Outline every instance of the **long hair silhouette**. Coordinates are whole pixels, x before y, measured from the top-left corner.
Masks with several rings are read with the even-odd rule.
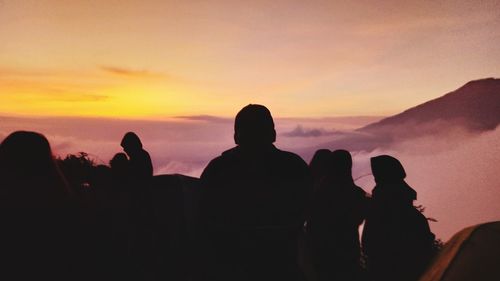
[[[16,131],[5,138],[0,145],[0,179],[2,182],[2,193],[6,196],[2,196],[2,203],[20,207],[51,206],[55,206],[68,199],[70,195],[70,191],[67,184],[54,159],[50,145],[47,139],[41,134],[29,131]]]

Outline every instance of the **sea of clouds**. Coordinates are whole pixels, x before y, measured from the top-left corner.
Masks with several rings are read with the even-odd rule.
[[[351,150],[354,161],[353,174],[357,184],[370,193],[374,185],[370,172],[369,157],[382,154],[392,155],[401,160],[408,174],[407,181],[418,193],[417,205],[422,205],[426,208],[424,214],[437,220],[431,223],[432,230],[442,239],[447,240],[454,233],[467,226],[493,220],[500,220],[500,177],[498,173],[500,165],[500,128],[491,131],[473,132],[448,124],[436,123],[418,127],[420,134],[403,135],[394,127],[395,134],[389,139],[370,136],[355,129],[380,119],[380,117],[341,117],[337,118],[277,118],[275,122],[278,136],[276,146],[300,154],[307,163],[316,149],[321,148],[337,149],[346,148]],[[210,160],[233,146],[233,119],[208,116],[182,116],[162,121],[151,121],[79,118],[32,118],[0,117],[0,140],[15,130],[33,130],[45,134],[51,143],[55,154],[62,157],[70,153],[87,152],[98,164],[107,164],[114,154],[121,151],[120,141],[125,132],[134,131],[141,137],[145,148],[151,154],[156,174],[170,174],[177,173],[198,177]]]

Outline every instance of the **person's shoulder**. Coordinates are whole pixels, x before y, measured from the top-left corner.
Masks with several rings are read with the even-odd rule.
[[[364,189],[359,186],[355,184],[354,184],[353,188],[358,196],[365,198],[368,198],[368,194]]]
[[[280,159],[282,159],[294,164],[303,166],[307,166],[306,162],[298,155],[292,152],[288,151],[280,150],[281,149],[276,149],[278,156],[279,154]]]
[[[231,149],[225,151],[220,155],[212,159],[205,168],[201,176],[202,180],[208,176],[212,176],[216,174],[218,174],[230,167],[232,162],[234,161],[235,155],[235,148],[231,148]]]
[[[222,159],[231,158],[236,156],[239,152],[239,147],[237,146],[234,147],[225,151],[221,153],[221,155],[216,158]]]
[[[286,151],[281,150],[277,149],[277,154],[279,161],[281,167],[285,169],[295,171],[301,173],[299,174],[309,173],[309,169],[307,163],[298,155],[292,152]]]
[[[144,149],[143,148],[140,152],[139,156],[146,159],[150,159],[151,158],[149,152]]]
[[[223,165],[228,162],[229,162],[236,157],[237,157],[237,147],[234,147],[223,152],[218,156],[212,159],[209,163],[207,167],[209,167]]]
[[[227,150],[223,152],[218,156],[213,159],[212,159],[210,163],[215,163],[213,164],[220,163],[224,163],[232,160],[238,157],[238,147],[234,147],[232,148]]]

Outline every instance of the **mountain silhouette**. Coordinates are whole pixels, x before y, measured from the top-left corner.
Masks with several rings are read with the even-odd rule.
[[[500,79],[488,78],[468,82],[456,90],[392,116],[386,118],[353,131],[340,133],[336,140],[313,147],[309,147],[300,152],[303,156],[310,157],[315,149],[327,147],[336,149],[341,148],[353,151],[371,151],[378,148],[385,148],[395,143],[423,136],[439,137],[448,134],[451,130],[458,129],[476,133],[495,129],[500,122]]]
[[[411,122],[413,125],[439,121],[447,121],[465,127],[469,129],[482,131],[495,129],[500,122],[500,79],[490,78],[471,81],[458,89],[433,100],[424,103],[409,109],[401,113],[381,120],[375,123],[370,124],[357,130],[365,132],[375,132],[384,128],[405,125]]]

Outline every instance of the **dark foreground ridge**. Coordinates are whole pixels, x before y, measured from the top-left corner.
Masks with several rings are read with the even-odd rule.
[[[48,140],[37,132],[16,131],[6,137],[0,145],[0,203],[3,226],[0,236],[2,262],[0,273],[1,280],[178,280],[221,281],[304,280],[415,281],[421,275],[438,248],[426,219],[413,204],[418,193],[405,182],[406,173],[401,163],[391,156],[381,155],[371,159],[371,165],[376,184],[370,196],[354,183],[352,176],[352,158],[347,150],[318,150],[309,166],[298,155],[275,148],[276,132],[270,111],[265,106],[252,104],[243,108],[236,116],[234,126],[235,147],[224,152],[208,164],[200,179],[179,175],[154,176],[149,153],[144,149],[139,136],[132,132],[125,133],[121,143],[124,153],[117,153],[108,165],[94,165],[84,153],[54,160]],[[358,228],[364,221],[365,227],[360,239]]]

